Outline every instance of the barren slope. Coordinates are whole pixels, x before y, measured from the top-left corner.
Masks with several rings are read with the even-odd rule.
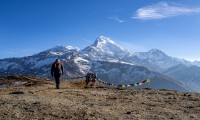
[[[200,118],[200,94],[196,93],[187,93],[175,91],[158,90],[140,89],[128,90],[107,89],[99,87],[97,88],[84,88],[83,81],[75,81],[71,82],[63,81],[61,83],[61,89],[55,89],[54,81],[49,81],[45,80],[41,81],[34,78],[24,78],[16,80],[19,81],[28,82],[25,84],[16,86],[12,86],[8,88],[0,88],[0,119],[3,120],[7,119],[14,120],[25,120],[29,119],[48,120],[52,120],[56,119],[62,120],[66,119],[83,120],[97,120],[95,119],[104,120],[148,120],[167,120],[171,119],[180,120],[187,120],[191,119],[196,120]],[[10,78],[10,80],[15,78]]]

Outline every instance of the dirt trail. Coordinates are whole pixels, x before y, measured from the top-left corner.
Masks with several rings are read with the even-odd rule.
[[[71,82],[63,81],[61,83],[61,89],[55,89],[54,81],[49,81],[33,79],[29,79],[27,80],[23,80],[26,84],[21,85],[8,88],[0,88],[0,120],[44,120],[53,120],[57,119],[62,120],[70,119],[75,120],[168,120],[172,119],[177,120],[198,120],[200,117],[200,94],[196,93],[190,93],[174,91],[141,89],[127,90],[107,89],[99,87],[100,88],[84,88],[84,81],[75,81]],[[29,84],[34,83],[36,84]]]

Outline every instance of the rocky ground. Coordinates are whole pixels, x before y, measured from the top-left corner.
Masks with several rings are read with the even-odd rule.
[[[199,120],[200,116],[200,93],[189,93],[183,92],[162,90],[140,89],[126,89],[122,90],[103,88],[104,87],[90,88],[84,88],[84,81],[61,81],[61,89],[55,89],[55,85],[53,81],[41,79],[38,79],[33,77],[11,76],[13,77],[1,78],[0,83],[3,86],[0,90],[0,120],[64,120],[68,119],[77,120],[168,120],[172,119],[177,120]]]

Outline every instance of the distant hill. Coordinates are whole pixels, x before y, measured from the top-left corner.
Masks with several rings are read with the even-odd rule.
[[[174,66],[170,68],[164,72],[163,73],[175,79],[180,81],[184,81],[186,83],[190,84],[191,88],[192,86],[194,90],[200,92],[200,73],[199,75],[200,71],[200,67],[194,65],[188,66],[183,64],[179,64],[179,65]]]

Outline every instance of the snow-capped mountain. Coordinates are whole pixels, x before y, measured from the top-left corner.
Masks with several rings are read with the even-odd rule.
[[[60,56],[65,54],[71,52],[71,53],[79,51],[79,48],[70,46],[65,46],[67,47],[63,46],[57,46],[55,47],[45,51],[46,52],[47,52],[53,55],[60,55]]]
[[[131,52],[127,50],[115,43],[112,39],[104,37],[105,36],[101,36],[97,38],[95,42],[91,45],[82,50],[82,52],[85,56],[95,60],[111,60],[111,61],[115,60],[119,60],[125,56],[128,55],[132,54]]]
[[[99,36],[101,37],[97,38],[95,42],[91,45],[87,47],[81,51],[84,56],[94,60],[103,60],[115,62],[121,62],[133,64],[141,65],[153,70],[161,72],[175,65],[182,64],[190,64],[188,61],[181,59],[171,57],[167,55],[163,52],[157,49],[153,49],[147,52],[134,52],[134,53],[126,49],[115,43],[112,39],[104,37],[105,36]]]
[[[140,52],[136,53],[136,56],[143,61],[141,63],[139,60],[138,64],[145,66],[152,69],[153,70],[160,71],[160,72],[169,68],[176,65],[181,64],[191,64],[188,61],[181,59],[171,57],[167,55],[163,52],[157,49],[152,49],[147,52]]]
[[[82,50],[79,50],[78,48],[70,46],[66,47],[64,46],[57,46],[34,55],[20,58],[14,58],[0,59],[0,75],[8,75],[12,73],[26,75],[31,75],[43,77],[49,77],[51,64],[58,58],[61,60],[65,69],[63,79],[71,77],[79,77],[84,75],[88,72],[93,72],[97,73],[98,77],[106,81],[115,83],[126,84],[138,82],[147,78],[152,78],[152,88],[169,89],[187,91],[195,91],[184,81],[178,81],[169,77],[157,72],[162,71],[179,64],[190,64],[188,61],[182,60],[168,56],[163,52],[157,49],[153,49],[147,52],[142,52],[134,53],[127,50],[115,43],[112,39],[101,36],[96,39],[94,43]]]
[[[32,75],[45,77],[43,76],[48,76],[51,74],[49,73],[51,64],[58,58],[63,59],[63,62],[68,65],[67,68],[70,66],[74,65],[65,60],[68,59],[73,58],[73,56],[78,55],[78,49],[70,47],[58,46],[55,47],[50,49],[49,49],[34,55],[20,58],[13,58],[1,59],[0,62],[0,75],[13,74]],[[73,75],[74,74],[69,72],[65,74]]]

